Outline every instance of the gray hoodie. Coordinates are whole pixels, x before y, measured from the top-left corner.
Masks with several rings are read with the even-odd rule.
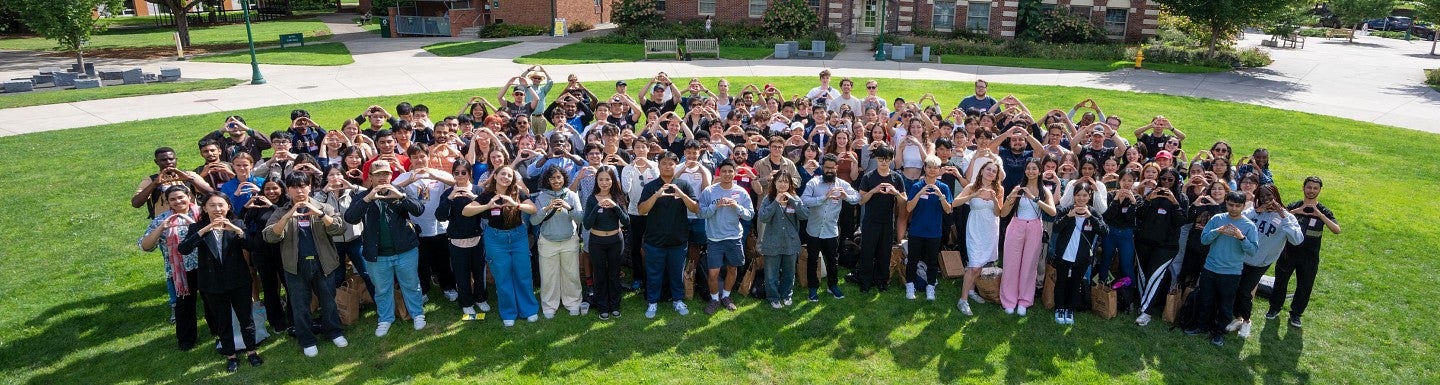
[[[1257,251],[1245,259],[1245,265],[1258,267],[1271,265],[1278,259],[1286,244],[1297,245],[1303,241],[1303,236],[1297,219],[1289,212],[1278,213],[1274,212],[1257,212],[1252,209],[1246,211],[1243,215],[1255,223],[1259,239],[1259,246]]]

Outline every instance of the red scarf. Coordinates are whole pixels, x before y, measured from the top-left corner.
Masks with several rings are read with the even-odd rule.
[[[189,213],[174,215],[166,220],[167,225],[173,226],[164,233],[165,237],[168,259],[172,274],[171,278],[178,296],[188,296],[190,292],[185,272],[184,257],[178,250],[178,245],[181,240],[181,230],[190,224],[195,223],[195,219],[201,214],[198,206],[192,205]]]

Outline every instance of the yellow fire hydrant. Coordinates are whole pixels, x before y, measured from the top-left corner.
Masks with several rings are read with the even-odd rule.
[[[1135,65],[1135,68],[1142,68],[1142,63],[1144,59],[1144,57],[1143,50],[1137,50],[1137,53],[1134,61]]]

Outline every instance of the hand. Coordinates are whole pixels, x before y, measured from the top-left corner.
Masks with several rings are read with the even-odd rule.
[[[241,183],[237,185],[237,190],[244,193],[249,194],[253,194],[258,193],[261,191],[259,187],[250,182],[246,181]]]
[[[606,198],[598,202],[599,207],[604,208],[612,208],[616,206],[616,204],[612,199]]]
[[[257,196],[250,200],[246,205],[247,208],[261,208],[272,207],[273,203],[267,198],[263,196]]]
[[[983,188],[978,191],[978,195],[982,200],[991,201],[993,202],[995,197],[995,191],[989,188]]]

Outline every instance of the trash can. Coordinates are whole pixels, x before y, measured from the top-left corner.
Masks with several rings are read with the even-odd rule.
[[[380,34],[382,38],[391,38],[390,21],[388,17],[379,18],[380,24]]]

